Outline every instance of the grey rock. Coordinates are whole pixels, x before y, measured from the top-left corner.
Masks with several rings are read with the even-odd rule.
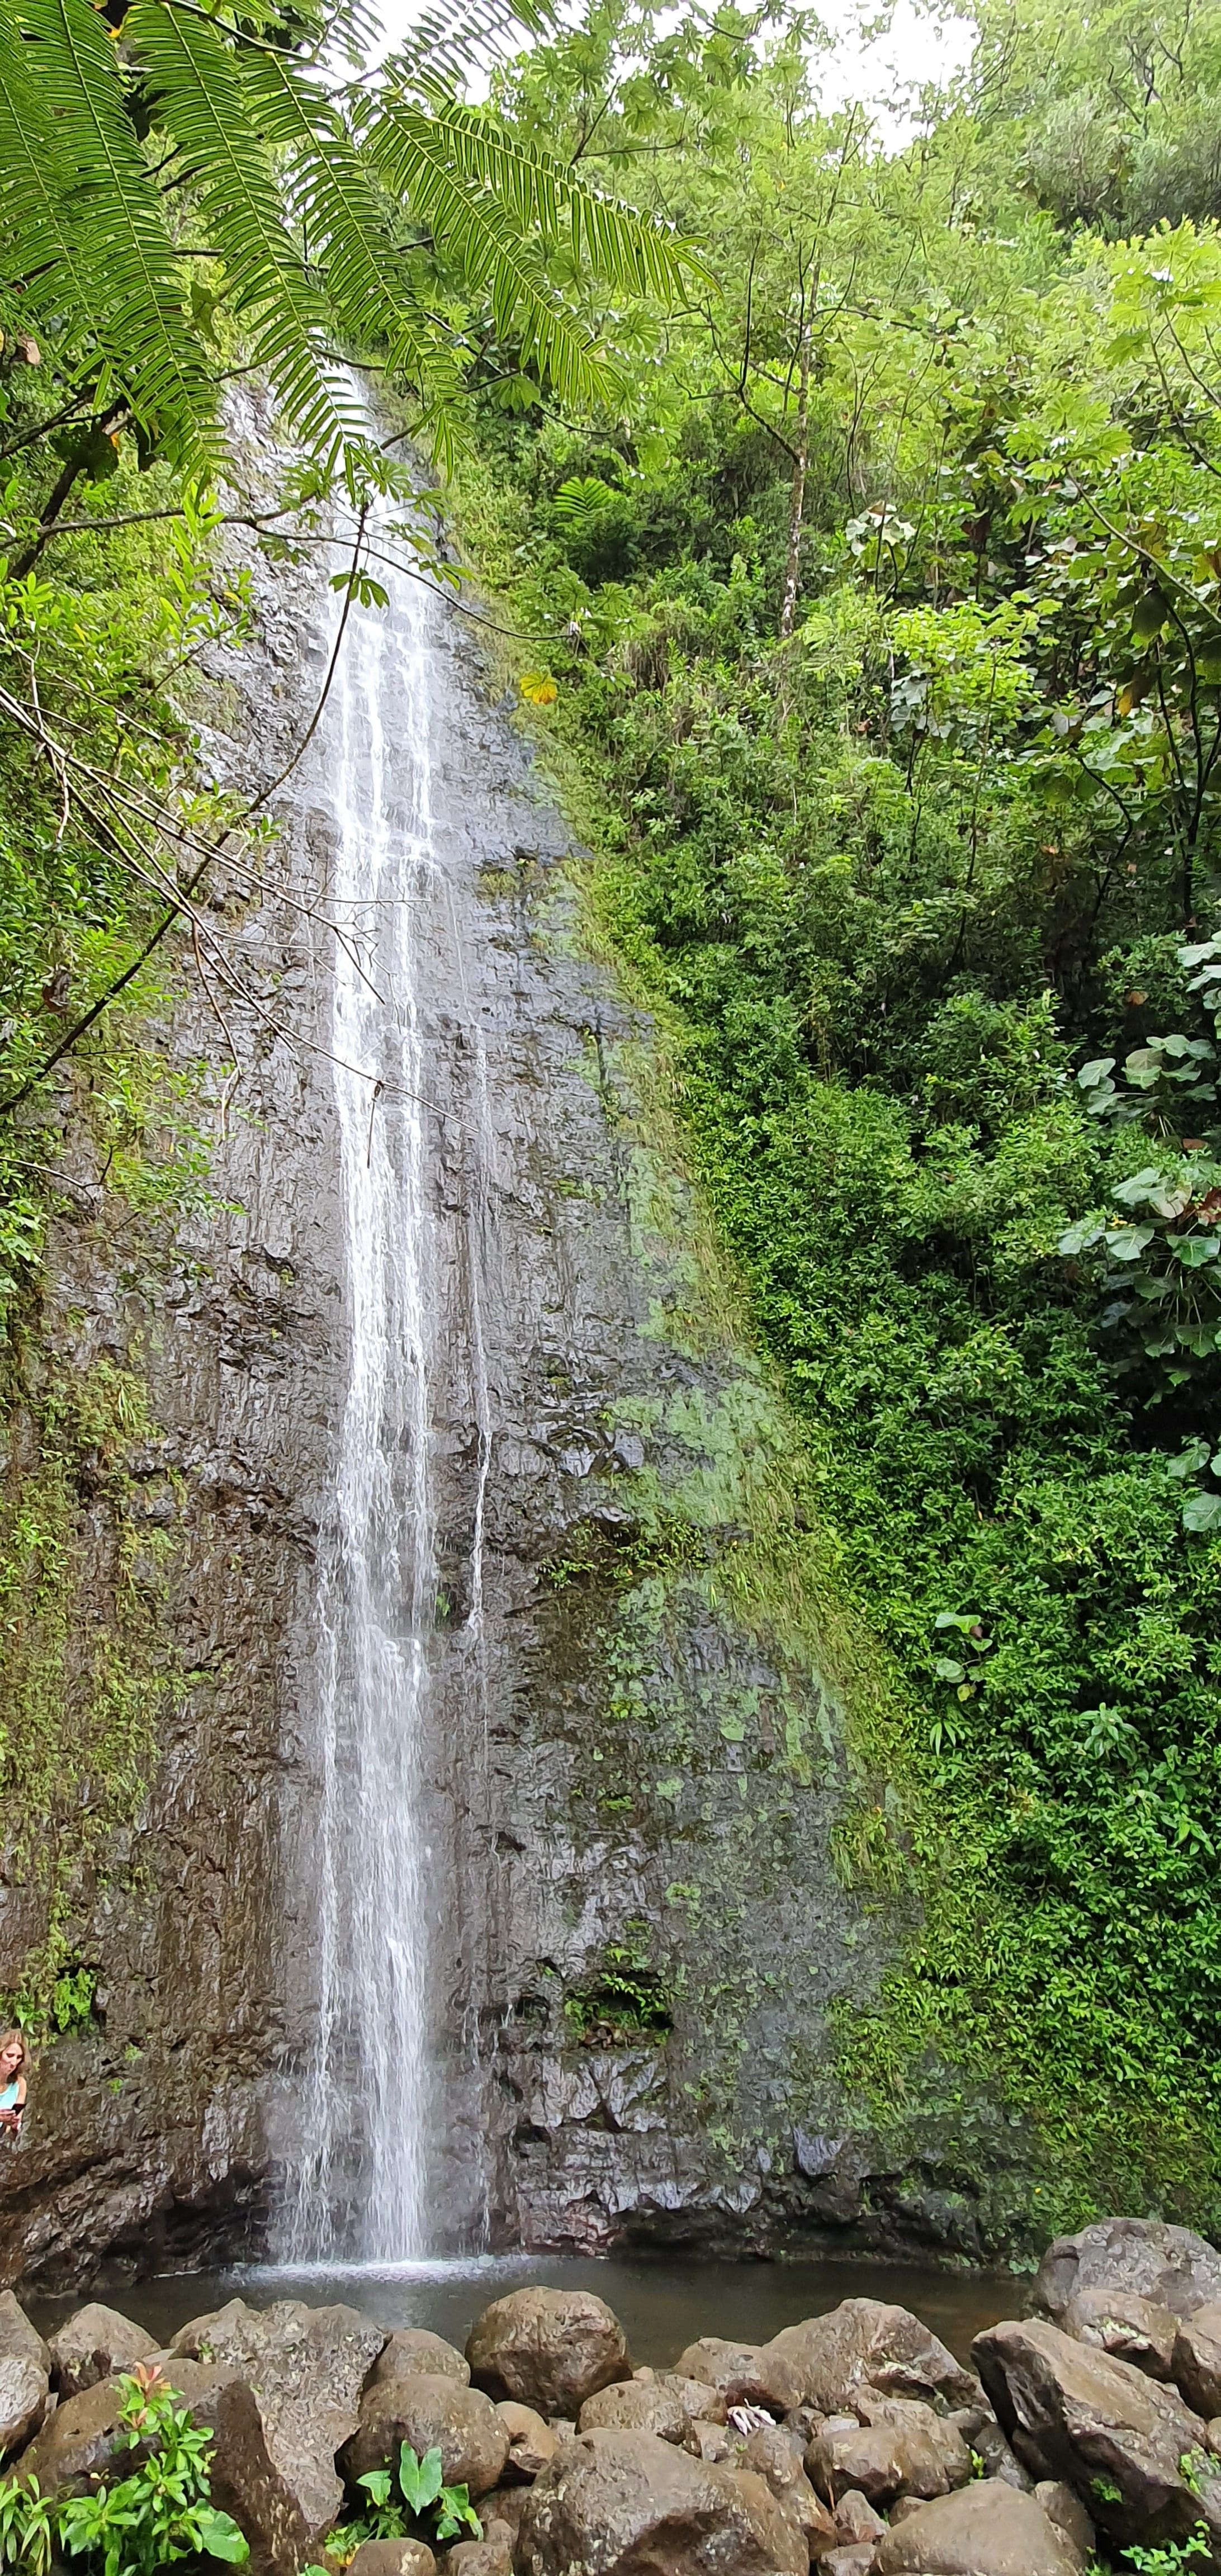
[[[849,2488],[860,2490],[875,2507],[886,2506],[902,2492],[929,2498],[946,2494],[951,2483],[938,2449],[920,2428],[907,2429],[884,2423],[874,2426],[857,2426],[850,2432],[821,2431],[813,2436],[805,2454],[806,2470],[818,2494],[833,2506],[836,2497]]]
[[[823,2554],[817,2563],[825,2576],[869,2576],[876,2563],[876,2544],[868,2540],[863,2543],[856,2543],[841,2545]]]
[[[986,2478],[1006,2483],[1023,2492],[1032,2492],[1036,2481],[1021,2463],[995,2418],[982,2423],[970,2441],[970,2446],[982,2461]]]
[[[655,2373],[655,2384],[673,2392],[690,2420],[719,2423],[727,2420],[727,2408],[722,2394],[706,2381],[692,2378],[676,2371]]]
[[[1105,2537],[1122,2545],[1185,2540],[1200,2522],[1221,2538],[1221,2485],[1205,2468],[1205,2427],[1174,2392],[1123,2361],[1078,2342],[1047,2321],[1002,2323],[977,2337],[973,2349],[986,2389],[1019,2455],[1038,2478],[1067,2481],[1082,2498]]]
[[[510,2448],[504,2474],[507,2481],[532,2480],[554,2455],[559,2439],[545,2419],[534,2410],[513,2401],[501,2401],[496,2404],[495,2410],[509,2439]]]
[[[949,2489],[966,2484],[972,2476],[971,2452],[960,2430],[923,2401],[881,2396],[864,2387],[858,2392],[857,2409],[863,2425],[885,2426],[907,2436],[938,2459]],[[912,2481],[905,2481],[913,2492],[922,2492]]]
[[[839,2538],[844,2545],[878,2544],[888,2525],[859,2490],[849,2489],[838,2498],[834,2510],[834,2525]],[[914,2507],[921,2499],[898,2499],[894,2511],[902,2502]]]
[[[117,2458],[133,2463],[137,2454],[128,2451],[120,2420],[121,2394],[117,2382],[104,2382],[58,2405],[33,2441],[20,2456],[21,2475],[36,2477],[44,2495],[82,2493],[98,2479],[109,2475]]]
[[[250,2546],[249,2576],[295,2576],[309,2553],[313,2537],[295,2494],[269,2454],[260,2406],[251,2388],[225,2366],[182,2359],[175,2361],[167,2375],[188,2406],[195,2424],[209,2428],[215,2437],[210,2475],[211,2500],[237,2522]]]
[[[840,2536],[837,2523],[813,2488],[804,2471],[801,2452],[781,2427],[755,2431],[747,2439],[741,2453],[741,2466],[763,2478],[801,2534],[811,2560],[828,2550]],[[852,2539],[865,2535],[854,2533]]]
[[[444,2562],[447,2576],[513,2576],[512,2539],[505,2525],[497,2525],[495,2537],[487,2533],[482,2541],[470,2540],[458,2543],[449,2551]]]
[[[61,2398],[73,2396],[105,2379],[134,2368],[137,2363],[147,2360],[156,2350],[155,2338],[136,2322],[103,2304],[91,2303],[76,2311],[49,2339],[52,2379]]]
[[[1071,2299],[1085,2291],[1132,2292],[1185,2318],[1210,2300],[1221,2299],[1221,2254],[1193,2231],[1167,2222],[1114,2217],[1091,2225],[1074,2235],[1054,2240],[1044,2255],[1034,2284],[1034,2305],[1059,2323]]]
[[[336,2455],[357,2429],[361,2391],[387,2340],[387,2331],[344,2304],[312,2309],[297,2301],[279,2301],[260,2311],[235,2298],[220,2310],[190,2321],[171,2339],[171,2356],[217,2362],[247,2382],[255,2392],[270,2458],[296,2500],[313,2543],[328,2530],[339,2512],[344,2488],[335,2468]]]
[[[878,2547],[874,2563],[878,2576],[1079,2576],[1078,2562],[1033,2495],[1025,2495],[1000,2482],[977,2481],[947,2497],[929,2502],[892,2527]]]
[[[534,2288],[517,2291],[491,2304],[476,2321],[466,2347],[473,2380],[493,2397],[515,2399],[551,2416],[576,2414],[587,2398],[609,2384],[630,2378],[630,2363],[624,2331],[608,2306],[590,2292]]]

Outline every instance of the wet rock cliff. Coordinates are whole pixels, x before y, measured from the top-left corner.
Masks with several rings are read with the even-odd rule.
[[[1013,2148],[1004,2127],[959,2110],[885,2148],[833,2081],[829,2007],[871,1993],[902,1924],[851,1893],[834,1847],[873,1790],[853,1766],[843,1700],[853,1680],[781,1406],[751,1346],[734,1286],[685,1175],[656,1036],[595,952],[567,833],[456,609],[436,601],[424,629],[437,868],[418,926],[425,950],[421,1101],[441,1262],[432,1383],[441,1537],[432,1734],[418,1793],[429,1824],[441,2237],[589,2249],[656,2239],[764,2250],[799,2242],[997,2245]],[[47,1733],[38,1762],[56,1856],[29,1814],[9,1819],[0,1916],[0,1983],[18,1989],[34,1954],[58,1971],[68,2032],[42,2055],[24,2140],[0,2160],[0,2259],[6,2279],[85,2280],[99,2264],[185,2263],[266,2245],[300,2122],[300,2077],[317,2003],[316,1906],[318,1597],[352,1336],[330,1047],[333,938],[322,922],[335,844],[325,722],[285,796],[257,896],[218,871],[212,898],[247,994],[225,1004],[241,1078],[192,1077],[211,1152],[208,1199],[172,1225],[117,1211],[91,1157],[87,1104],[65,1083],[65,1206],[14,1368],[9,1493],[54,1485],[58,1558],[31,1560],[20,1602],[23,1667]],[[272,774],[308,723],[326,663],[321,580],[260,566],[257,644],[210,674],[204,752],[225,775]],[[229,1055],[187,962],[159,1039],[184,1071]],[[420,749],[404,719],[387,743],[389,797]]]

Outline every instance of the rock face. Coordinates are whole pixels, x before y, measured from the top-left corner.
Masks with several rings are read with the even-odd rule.
[[[762,2479],[707,2465],[647,2433],[599,2431],[566,2443],[533,2489],[523,2516],[516,2561],[521,2576],[567,2576],[578,2566],[589,2576],[635,2576],[635,2571],[666,2570],[666,2576],[806,2576],[809,2553]]]
[[[338,2515],[344,2489],[335,2467],[336,2455],[357,2431],[362,2389],[387,2340],[387,2330],[343,2305],[313,2309],[294,2301],[280,2301],[259,2312],[236,2298],[220,2310],[191,2321],[172,2338],[170,2355],[219,2365],[254,2388],[269,2457],[299,2509],[312,2546]],[[435,2386],[458,2395],[458,2383],[437,2379]]]
[[[1020,2458],[1039,2478],[1066,2481],[1083,2500],[1103,2533],[1120,2544],[1184,2541],[1202,2521],[1208,2528],[1215,2550],[1221,2543],[1221,2480],[1209,2472],[1206,2427],[1175,2393],[1123,2361],[1074,2341],[1049,2322],[1004,2323],[977,2337],[973,2351],[991,2401]]]
[[[853,1789],[839,1701],[822,1679],[814,1609],[784,1628],[733,1611],[723,1569],[753,1551],[764,1595],[782,1528],[786,1598],[804,1548],[822,1581],[822,1546],[794,1512],[793,1438],[692,1191],[659,1091],[654,1030],[592,956],[570,842],[454,613],[440,603],[427,641],[436,865],[412,898],[429,970],[419,1092],[438,1246],[436,1490],[446,1611],[431,1639],[433,1732],[421,1778],[439,1951],[458,1966],[437,1981],[437,2232],[459,2242],[489,2209],[498,2240],[587,2251],[643,2237],[733,2249],[832,2242],[983,2253],[1008,2245],[1029,2145],[998,2110],[915,2115],[889,2144],[862,2134],[828,2074],[827,2006],[869,1996],[891,1951],[889,1926],[837,1876],[831,1836]],[[325,765],[332,710],[275,808],[283,834],[262,888],[216,873],[207,918],[234,947],[245,989],[225,1001],[241,1080],[208,1079],[196,1115],[214,1143],[210,1198],[175,1226],[135,1215],[106,1190],[86,1097],[65,1092],[67,1212],[53,1221],[34,1364],[8,1430],[13,1492],[56,1467],[38,1376],[45,1356],[75,1389],[134,1385],[140,1401],[100,1443],[82,1427],[71,1459],[66,1739],[98,1746],[62,1791],[67,1954],[98,1976],[87,2026],[43,2053],[22,2138],[0,2167],[0,2278],[87,2285],[104,2262],[138,2273],[259,2251],[302,2141],[300,2077],[317,2024],[318,1590],[354,1323],[341,1239],[327,932],[319,923],[337,847]],[[254,558],[258,642],[245,658],[212,650],[195,707],[209,769],[244,793],[284,767],[307,728],[325,668],[326,583]],[[144,1625],[138,1795],[101,1761],[112,1731],[97,1646],[133,1597]],[[40,1871],[15,1829],[0,1856],[0,1986],[17,1987],[50,1922]],[[228,1053],[183,952],[183,991],[161,1028],[177,1072]],[[606,1958],[638,1920],[653,1926],[636,1996],[605,1988]],[[391,710],[387,792],[401,813],[417,748],[401,705]],[[472,1677],[469,1612],[482,1565],[481,1674]],[[256,396],[244,431],[251,455],[274,435]],[[482,1280],[478,1370],[471,1301]]]
[[[1206,2421],[1221,2413],[1221,2302],[1210,2302],[1196,2309],[1177,2329],[1172,2347],[1170,2372],[1186,2402]]]
[[[575,2417],[586,2400],[605,2387],[630,2377],[630,2360],[623,2330],[610,2308],[592,2293],[533,2288],[517,2291],[490,2305],[476,2322],[467,2343],[467,2358],[474,2381],[495,2398],[513,2398],[549,2416]]]

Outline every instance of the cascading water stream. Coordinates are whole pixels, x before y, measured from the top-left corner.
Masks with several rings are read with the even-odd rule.
[[[340,1144],[350,1361],[321,1591],[320,1826],[316,1860],[319,2013],[304,2107],[307,2134],[288,2234],[291,2259],[399,2263],[427,2251],[431,2104],[429,1932],[433,1914],[426,1789],[439,1576],[434,1430],[438,1301],[444,1290],[431,1167],[421,918],[434,869],[427,599],[419,583],[401,580],[386,612],[352,604],[324,740],[325,774],[338,828],[331,1042]],[[475,1554],[480,1572],[487,1424],[480,1420],[481,1472]]]

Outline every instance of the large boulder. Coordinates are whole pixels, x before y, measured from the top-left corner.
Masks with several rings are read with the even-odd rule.
[[[0,2359],[23,2358],[33,2360],[49,2377],[51,2365],[48,2346],[31,2322],[11,2290],[0,2291]]]
[[[157,2351],[155,2337],[121,2313],[97,2303],[89,2303],[74,2313],[50,2338],[49,2349],[52,2380],[61,2398],[72,2397],[119,2373],[130,2371]]]
[[[1113,2354],[1163,2381],[1171,2378],[1175,2336],[1181,2322],[1170,2309],[1137,2293],[1098,2286],[1074,2292],[1057,2323],[1076,2339]]]
[[[755,2346],[707,2336],[688,2346],[676,2362],[676,2375],[703,2382],[716,2390],[726,2406],[758,2406],[783,2414],[800,2402],[802,2393],[799,2378],[791,2364],[771,2346]]]
[[[476,2321],[465,2349],[473,2381],[493,2398],[519,2400],[549,2417],[575,2418],[585,2400],[607,2385],[630,2378],[631,2370],[625,2333],[610,2308],[592,2293],[541,2288],[519,2290],[491,2304]]]
[[[805,2454],[805,2467],[816,2492],[832,2506],[837,2496],[848,2489],[859,2490],[875,2508],[886,2506],[902,2492],[926,2499],[946,2495],[952,2483],[938,2448],[921,2427],[903,2427],[883,2422],[838,2430],[829,2425],[813,2435]]]
[[[1206,2427],[1173,2391],[1122,2360],[1077,2342],[1049,2322],[1005,2322],[977,2336],[973,2351],[990,2400],[1018,2455],[1038,2478],[1068,2481],[1106,2536],[1121,2545],[1184,2541],[1202,2521],[1212,2535],[1215,2564],[1221,2565],[1221,2481],[1208,2473]]]
[[[339,2451],[339,2463],[349,2484],[371,2471],[394,2465],[404,2441],[421,2457],[432,2448],[440,2448],[445,2483],[466,2485],[475,2497],[497,2486],[510,2456],[510,2435],[493,2402],[481,2392],[444,2375],[419,2374],[394,2382],[374,2382],[361,2403],[359,2426]]]
[[[689,2377],[676,2371],[657,2372],[653,2383],[674,2392],[690,2421],[723,2422],[727,2421],[727,2407],[723,2396],[707,2382]]]
[[[270,2458],[297,2502],[314,2546],[337,2519],[344,2488],[335,2466],[336,2454],[358,2429],[361,2391],[388,2338],[387,2330],[345,2305],[311,2308],[298,2301],[282,2301],[258,2311],[236,2298],[220,2310],[191,2321],[172,2338],[170,2356],[215,2361],[248,2383],[255,2392]]]
[[[818,2497],[804,2471],[801,2454],[785,2430],[758,2428],[745,2439],[740,2462],[746,2470],[762,2477],[803,2538],[810,2559],[827,2554],[841,2537],[861,2538],[861,2533],[841,2534],[838,2521]]]
[[[32,2443],[20,2455],[19,2470],[22,2478],[35,2477],[44,2495],[84,2493],[97,2479],[110,2476],[116,2460],[122,2460],[125,2469],[134,2465],[137,2455],[129,2451],[121,2421],[122,2392],[116,2380],[103,2382],[58,2405]]]
[[[633,2380],[614,2384],[592,2395],[581,2407],[577,2429],[582,2433],[596,2429],[646,2430],[660,2438],[681,2445],[686,2439],[690,2419],[677,2393],[661,2382],[645,2383]]]
[[[269,2454],[262,2414],[254,2392],[226,2366],[179,2358],[167,2368],[166,2377],[188,2407],[195,2422],[215,2436],[210,2479],[212,2502],[236,2521],[250,2545],[249,2576],[294,2576],[310,2552],[312,2536],[297,2498]]]
[[[948,2489],[967,2484],[972,2475],[972,2457],[966,2439],[957,2426],[922,2401],[883,2396],[865,2387],[857,2395],[857,2412],[862,2423],[873,2427],[884,2426],[908,2436],[921,2450],[930,2449],[940,2463]],[[905,2482],[905,2492],[922,2492],[912,2482]]]
[[[29,2441],[41,2426],[48,2411],[49,2397],[48,2375],[33,2358],[18,2355],[0,2357],[0,2458],[6,2458]]]
[[[1048,2516],[1065,2546],[1083,2571],[1094,2563],[1096,2552],[1096,2537],[1092,2520],[1078,2496],[1066,2481],[1039,2481],[1034,2491],[1036,2499]]]
[[[792,2403],[808,2403],[825,2415],[853,2405],[856,2391],[865,2384],[883,2393],[929,2401],[941,2397],[950,2406],[970,2403],[978,2394],[977,2384],[927,2326],[906,2308],[866,2298],[851,2298],[829,2313],[781,2330],[763,2350],[783,2362],[797,2383],[798,2392]]]
[[[1177,2317],[1187,2317],[1206,2303],[1221,2298],[1221,2255],[1201,2237],[1183,2227],[1159,2221],[1115,2218],[1094,2223],[1076,2234],[1054,2240],[1043,2257],[1034,2286],[1034,2305],[1059,2324],[1070,2301],[1085,2290],[1128,2291],[1168,2309]]]
[[[1221,2413],[1221,2303],[1209,2303],[1202,2306],[1178,2326],[1172,2349],[1171,2373],[1184,2399],[1202,2418],[1211,2419]]]
[[[413,2327],[397,2330],[389,2336],[371,2374],[372,2381],[395,2380],[422,2374],[449,2376],[469,2385],[470,2368],[462,2353],[443,2338],[427,2329]]]
[[[515,2562],[519,2576],[569,2576],[574,2568],[586,2576],[721,2576],[806,2576],[809,2560],[804,2543],[761,2478],[704,2463],[650,2433],[600,2430],[567,2441],[531,2491],[522,2521]]]
[[[976,2481],[951,2495],[923,2505],[892,2526],[878,2546],[873,2564],[877,2576],[1079,2576],[1079,2564],[1035,2498],[996,2481]]]

